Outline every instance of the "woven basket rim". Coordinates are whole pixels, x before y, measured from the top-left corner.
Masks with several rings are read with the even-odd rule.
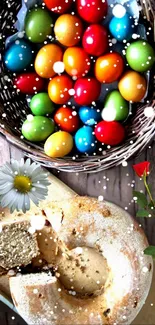
[[[129,130],[128,138],[126,140],[121,146],[113,148],[106,152],[103,151],[103,155],[75,158],[73,157],[55,158],[54,159],[49,157],[44,154],[42,149],[35,144],[24,141],[18,136],[12,132],[5,120],[0,118],[0,133],[4,135],[8,141],[24,151],[25,155],[37,161],[46,167],[50,167],[69,172],[94,172],[110,168],[116,166],[120,164],[124,161],[126,161],[134,155],[140,154],[145,147],[152,141],[155,135],[155,97],[153,92],[152,98],[144,105],[140,105],[137,110],[138,110],[138,114],[133,117],[132,121],[136,129],[135,135],[130,133],[134,131]],[[140,0],[140,3],[144,11],[146,19],[152,22],[155,27],[155,11],[152,2],[154,0],[148,0],[144,2]],[[148,106],[152,106],[154,110],[154,114],[151,118],[147,118],[144,114],[144,108]],[[142,127],[139,127],[140,119],[141,121]],[[154,40],[155,38],[155,29],[154,31]],[[0,111],[2,106],[0,105]]]

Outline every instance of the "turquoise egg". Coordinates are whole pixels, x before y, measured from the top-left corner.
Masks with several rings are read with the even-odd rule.
[[[50,135],[54,132],[54,121],[46,117],[40,116],[35,116],[31,115],[29,116],[28,116],[27,120],[25,120],[22,126],[22,133],[25,138],[30,141],[38,142],[43,141]]]
[[[13,72],[20,72],[22,71],[29,66],[32,61],[33,57],[32,48],[29,43],[24,40],[16,40],[6,51],[4,57],[4,62],[7,68]]]
[[[76,147],[80,153],[86,153],[90,154],[94,152],[96,148],[96,142],[95,144],[96,139],[94,133],[93,135],[94,131],[93,128],[89,126],[84,126],[78,130],[75,135],[75,139],[74,137]]]
[[[87,125],[90,126],[97,124],[97,122],[101,120],[101,114],[100,110],[94,107],[85,106],[81,106],[79,109],[79,116],[82,122]]]
[[[113,17],[110,22],[109,27],[110,32],[114,38],[121,42],[124,40],[130,40],[134,31],[134,23],[132,17],[131,19],[128,13],[127,13],[121,18]]]

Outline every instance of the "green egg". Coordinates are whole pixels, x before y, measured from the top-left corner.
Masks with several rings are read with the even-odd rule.
[[[104,121],[121,121],[125,120],[128,116],[129,112],[129,109],[128,102],[123,98],[118,90],[112,90],[107,96],[104,103],[104,107],[101,114]]]
[[[40,43],[45,41],[48,35],[51,35],[52,31],[53,20],[49,12],[45,9],[39,8],[34,8],[36,9],[32,9],[27,15],[25,21],[25,32],[27,36],[30,41],[36,43]]]
[[[133,42],[127,49],[126,54],[126,58],[129,65],[132,69],[138,72],[145,72],[151,69],[155,61],[155,52],[152,46],[145,40],[140,40]]]
[[[47,93],[39,93],[35,95],[34,95],[31,100],[30,104],[30,108],[33,114],[37,116],[43,116],[47,114],[51,114],[54,110],[55,108],[52,101],[50,99]]]
[[[22,126],[22,133],[25,138],[30,141],[35,142],[43,141],[50,135],[54,132],[54,126],[55,128],[54,121],[46,117],[40,116],[34,116],[30,115],[27,120],[25,120]]]

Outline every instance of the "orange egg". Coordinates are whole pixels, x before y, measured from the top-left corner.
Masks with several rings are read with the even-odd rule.
[[[57,40],[62,44],[65,46],[73,46],[79,42],[81,38],[83,29],[83,26],[81,21],[77,16],[69,14],[62,14],[64,15],[60,15],[58,19],[56,21],[54,28],[55,35]]]
[[[103,83],[111,83],[118,80],[122,74],[124,69],[124,61],[121,55],[118,53],[112,52],[114,53],[109,53],[105,55],[101,56],[96,60],[95,67],[95,75],[98,81],[102,82]]]
[[[48,88],[48,93],[50,98],[54,103],[59,104],[64,104],[69,100],[71,96],[70,91],[73,87],[73,83],[72,79],[68,76],[64,74],[64,75],[59,76],[55,76],[49,83]]]
[[[69,47],[65,52],[63,58],[63,60],[65,67],[66,72],[71,76],[81,77],[86,75],[89,71],[91,62],[89,56],[85,51],[83,48],[77,47]]]
[[[140,74],[134,71],[129,71],[125,73],[119,82],[118,87],[121,94],[127,101],[138,102],[139,102],[144,98],[146,91],[147,87],[147,83],[145,78]]]
[[[39,76],[43,77],[44,78],[48,78],[53,77],[56,73],[53,68],[54,63],[58,61],[61,61],[63,56],[63,52],[61,48],[58,45],[54,44],[50,44],[43,46],[39,51],[36,57],[34,67],[35,65],[35,70]]]

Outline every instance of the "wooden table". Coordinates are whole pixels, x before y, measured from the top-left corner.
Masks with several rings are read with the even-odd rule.
[[[121,166],[113,168],[109,170],[97,173],[89,174],[79,173],[70,173],[60,172],[56,170],[51,170],[52,174],[53,173],[76,192],[81,195],[86,195],[98,197],[101,194],[106,200],[111,201],[119,205],[130,213],[135,217],[136,211],[136,205],[133,199],[133,195],[132,193],[133,189],[140,190],[144,191],[143,183],[135,174],[132,168],[133,164],[146,160],[150,161],[152,166],[155,171],[155,143],[154,143],[146,149],[138,158],[130,160],[125,167]],[[12,158],[19,160],[23,155],[22,151],[9,144],[0,134],[0,165],[4,164],[7,160],[9,162],[11,157]],[[24,325],[25,323],[20,317],[12,313],[7,307],[0,303],[0,325]],[[149,240],[150,244],[155,244],[155,219],[151,218],[145,218],[138,220],[142,225]],[[153,171],[152,173],[152,177],[150,177],[150,183],[152,187],[152,191],[155,198],[155,179]],[[155,299],[153,302],[155,307]]]

